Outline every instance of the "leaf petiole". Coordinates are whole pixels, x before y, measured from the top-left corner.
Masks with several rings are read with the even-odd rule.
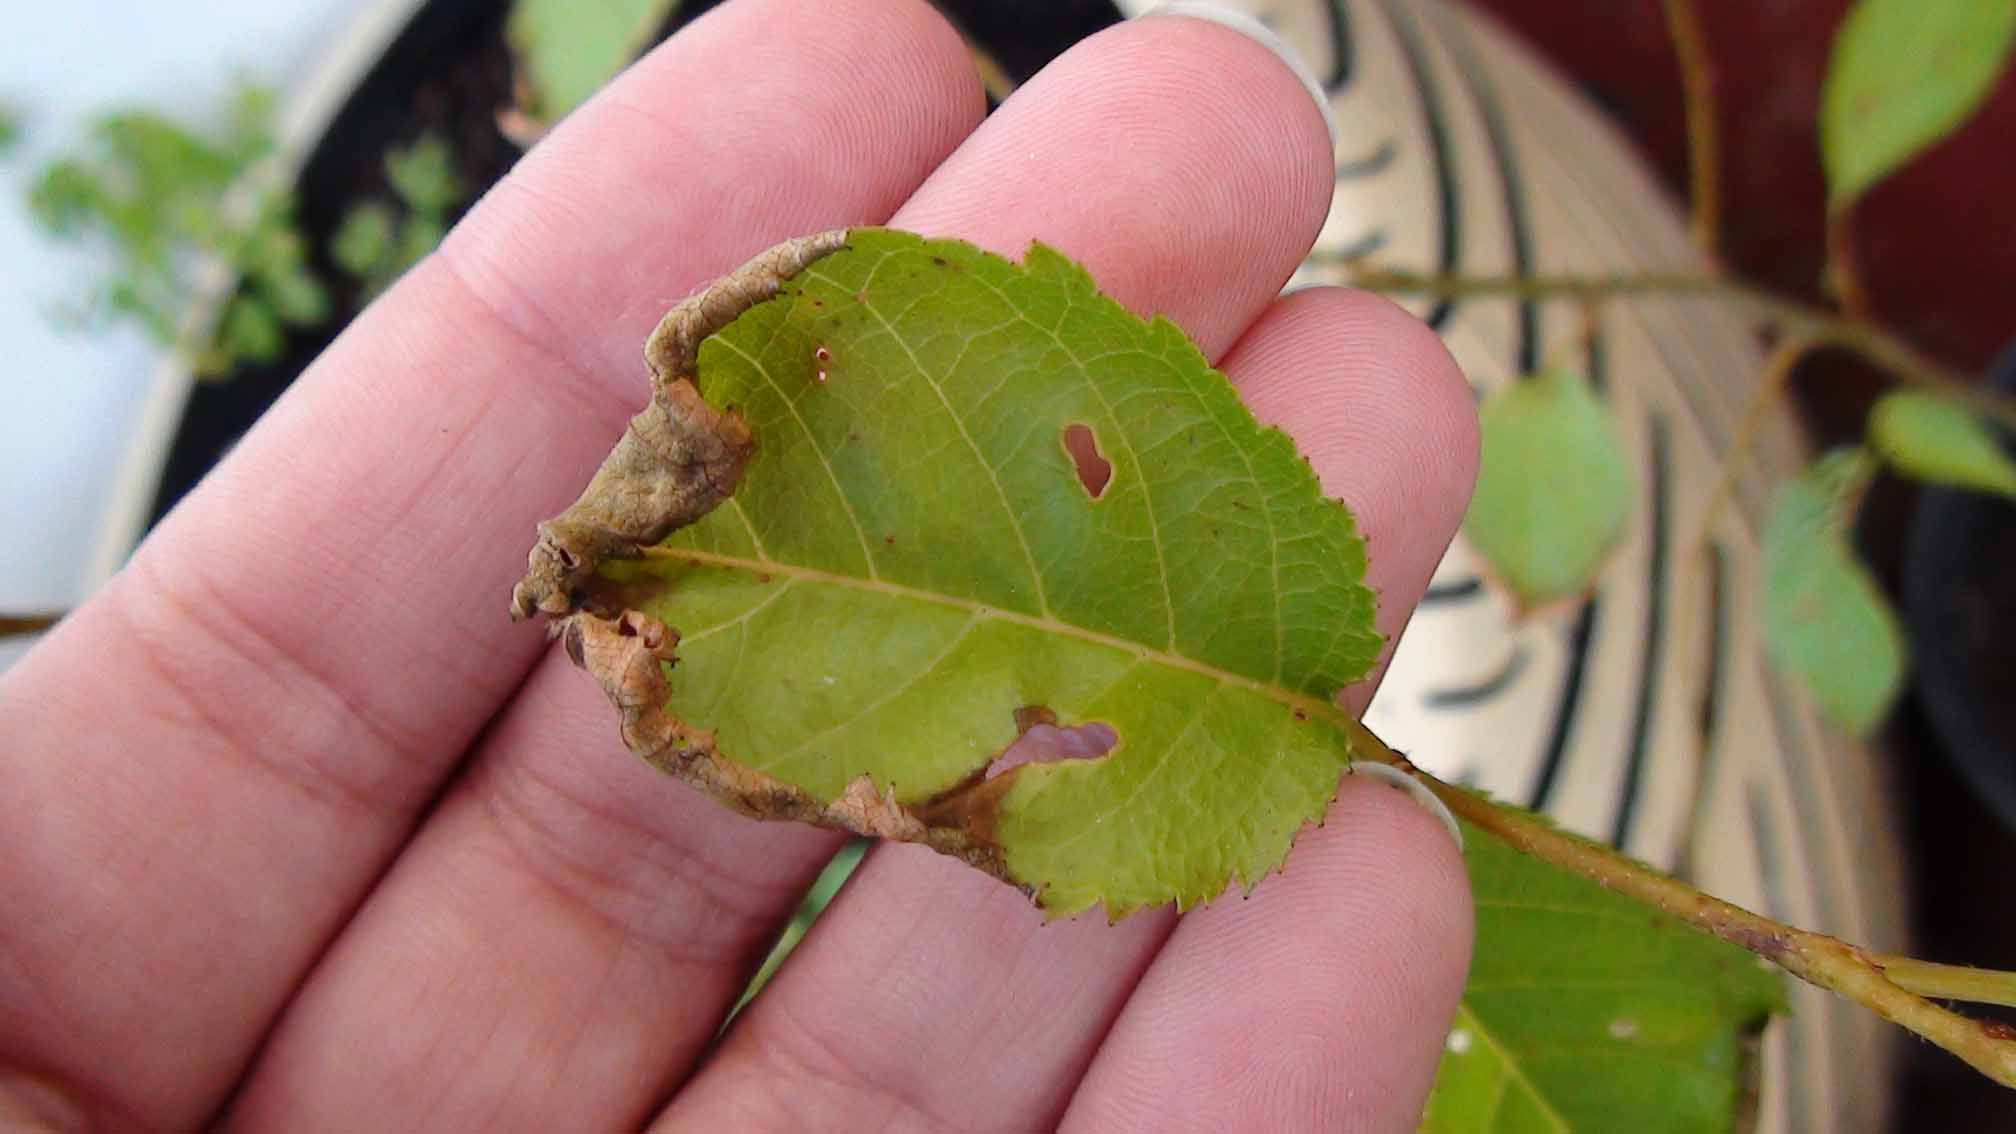
[[[1909,991],[1926,997],[2016,1008],[2016,973],[1945,964],[1896,955],[1877,955],[1869,958],[1892,982]]]

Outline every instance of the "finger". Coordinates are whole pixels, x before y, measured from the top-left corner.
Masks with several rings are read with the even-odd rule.
[[[1126,996],[1175,922],[1167,911],[1146,912],[1110,928],[1095,916],[1048,927],[1021,895],[946,858],[908,848],[877,849],[769,988],[740,1018],[717,1057],[667,1114],[670,1126],[784,1128],[818,1119],[837,1128],[881,1128],[902,1121],[938,1127],[1052,1128]],[[1263,415],[1285,426],[1314,460],[1328,490],[1350,500],[1374,545],[1389,553],[1372,579],[1393,601],[1411,606],[1460,519],[1474,465],[1474,414],[1459,373],[1432,333],[1390,304],[1327,288],[1275,302],[1225,359],[1225,372]],[[1425,907],[1467,928],[1459,863],[1453,891],[1442,871],[1453,856],[1446,846],[1423,851],[1392,834],[1387,801],[1361,799],[1355,784],[1331,826],[1356,829],[1343,844],[1348,850],[1372,845],[1421,862],[1384,865],[1397,886],[1423,884]],[[1432,973],[1460,977],[1468,945],[1447,946],[1436,969],[1433,943],[1408,941],[1394,956],[1427,949]],[[1381,889],[1372,901],[1344,900],[1355,915],[1377,908],[1388,929],[1405,922],[1405,907],[1377,905],[1403,891]],[[1412,437],[1407,446],[1355,444],[1334,435],[1347,420],[1350,434]],[[1334,877],[1320,844],[1315,868],[1303,865],[1298,848],[1290,874]],[[1250,981],[1244,961],[1216,974],[1228,986]],[[1301,1129],[1264,1121],[1220,1123],[1218,1129]],[[1098,1129],[1160,1129],[1157,1120]],[[1386,617],[1391,631],[1404,624],[1404,608]],[[1431,1021],[1439,1007],[1432,997],[1422,1002]]]
[[[355,1124],[362,1099],[379,1125],[406,1125],[423,1109],[436,1122],[478,1121],[484,1106],[504,1106],[515,1116],[617,1112],[580,1096],[599,1089],[633,1103],[652,1085],[577,1074],[581,1065],[645,1064],[656,1075],[676,1076],[700,1054],[829,841],[817,832],[748,824],[660,780],[616,748],[605,708],[591,727],[558,719],[592,697],[592,684],[573,672],[540,672],[479,755],[477,772],[452,789],[425,832],[371,900],[282,1024],[241,1106],[241,1115],[322,1115]],[[1134,199],[1196,201],[1202,179],[1229,176],[1252,209],[1297,217],[1299,231],[1281,234],[1163,211],[1167,233],[1136,224],[1163,252],[1194,231],[1198,261],[1215,265],[1231,289],[1268,296],[1289,273],[1319,224],[1329,173],[1320,149],[1283,173],[1279,153],[1244,141],[1248,133],[1283,133],[1250,89],[1256,73],[1289,103],[1288,130],[1321,139],[1322,123],[1278,64],[1222,30],[1131,29],[1081,51],[1019,95],[932,179],[917,205],[1001,192],[982,235],[1017,252],[1037,233],[1071,251]],[[1135,100],[1168,98],[1174,76],[1230,60],[1231,81],[1181,85],[1200,108],[1192,133],[1163,131],[1148,151],[1120,158],[1099,119],[1060,111],[1094,88],[1119,114],[1142,117]],[[1178,275],[1136,272],[1129,303],[1175,316],[1228,342],[1244,319]],[[1041,138],[1043,159],[1083,172],[1089,187],[1068,207],[1028,194],[1027,183],[1002,172]],[[1230,136],[1249,158],[1208,172],[1172,157]],[[526,1075],[527,1051],[569,1071],[552,1077]],[[1109,245],[1094,272],[1125,269],[1126,248]],[[383,1035],[412,1036],[413,1045],[378,1052]],[[1118,66],[1147,73],[1115,86]],[[898,223],[922,228],[916,210],[905,210]],[[415,956],[413,937],[424,935],[431,949]]]
[[[234,1129],[636,1129],[699,1057],[764,948],[839,840],[830,831],[742,820],[625,752],[613,732],[608,702],[570,666],[542,665],[433,814],[291,1003],[232,1109]]]
[[[1322,827],[1303,832],[1281,873],[1263,880],[1248,901],[1222,900],[1185,918],[1159,953],[1098,1052],[1067,1112],[1065,1129],[1333,1129],[1413,1131],[1467,970],[1472,928],[1467,883],[1460,854],[1438,821],[1397,791],[1348,776]],[[1257,415],[1286,428],[1310,457],[1327,490],[1349,502],[1364,529],[1384,632],[1396,636],[1461,519],[1476,465],[1475,415],[1467,386],[1428,329],[1381,299],[1320,288],[1283,300],[1235,349],[1227,364]],[[1324,365],[1293,365],[1308,357],[1333,360]],[[1353,692],[1361,708],[1370,686]]]
[[[887,216],[972,126],[980,98],[958,44],[921,5],[864,0],[816,5],[750,0],[715,11],[562,125],[452,236],[447,247],[359,320],[147,544],[103,597],[71,618],[0,683],[0,889],[9,899],[0,928],[0,1054],[35,1077],[39,1091],[111,1124],[192,1125],[216,1102],[291,989],[385,863],[462,749],[543,647],[537,628],[508,626],[502,612],[533,524],[567,502],[643,395],[639,345],[666,302],[784,236]]]

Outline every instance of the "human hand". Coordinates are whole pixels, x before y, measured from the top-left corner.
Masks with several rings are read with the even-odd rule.
[[[780,238],[843,225],[884,222],[1018,256],[1033,237],[1062,248],[1129,308],[1168,314],[1229,374],[1260,418],[1286,427],[1367,533],[1383,632],[1396,636],[1461,516],[1476,457],[1470,394],[1432,333],[1383,300],[1329,288],[1275,297],[1320,227],[1331,194],[1331,145],[1303,85],[1271,53],[1222,26],[1176,17],[1125,24],[1076,46],[981,126],[982,97],[957,34],[915,0],[736,0],[703,17],[560,126],[427,260],[354,324],[103,591],[0,680],[0,1119],[99,1126],[324,1129],[757,1129],[1412,1130],[1468,963],[1470,912],[1460,858],[1436,822],[1396,793],[1357,779],[1250,901],[1050,925],[1015,891],[919,847],[880,845],[765,994],[715,1043],[721,1021],[838,836],[734,817],[626,754],[595,686],[503,611],[535,522],[567,504],[646,393],[639,344],[671,302]]]

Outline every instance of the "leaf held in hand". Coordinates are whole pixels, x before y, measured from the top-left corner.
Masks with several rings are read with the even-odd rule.
[[[1863,735],[1882,721],[1897,693],[1905,672],[1906,646],[1894,613],[1869,572],[1855,559],[1847,532],[1848,504],[1870,476],[1869,458],[1859,450],[1841,450],[1826,455],[1780,489],[1764,528],[1764,633],[1768,653],[1778,667],[1799,681],[1811,694],[1827,719],[1850,734]]]
[[[1018,265],[962,243],[856,229],[784,244],[670,313],[647,346],[656,395],[575,506],[543,527],[513,610],[565,617],[564,641],[618,704],[628,744],[646,758],[744,812],[926,843],[1023,887],[1053,916],[1103,903],[1111,917],[1170,901],[1192,906],[1274,868],[1303,824],[1319,819],[1349,759],[1332,698],[1368,671],[1380,647],[1352,516],[1320,489],[1286,435],[1257,425],[1225,380],[1168,321],[1143,322],[1100,294],[1084,271],[1040,244]]]
[[[1880,399],[1871,414],[1868,433],[1871,446],[1897,471],[1919,481],[2016,497],[2016,465],[1987,426],[1971,411],[1946,399],[1910,391],[1894,391]]]
[[[1822,91],[1819,127],[1830,211],[1838,213],[1852,204],[1866,190],[1959,127],[1986,98],[2016,39],[2016,0],[1859,0],[1837,33]]]
[[[1478,912],[1472,970],[1420,1128],[1426,1134],[1484,1134],[1501,1131],[1569,1132],[1625,1130],[1650,1134],[1707,1134],[1729,1130],[1755,1062],[1746,1051],[1772,1011],[1783,1010],[1782,980],[1741,950],[1671,920],[1587,880],[1514,851],[1490,835],[1471,830],[1464,846]]]
[[[1630,514],[1632,483],[1629,462],[1604,408],[1583,376],[1554,369],[1493,391],[1480,408],[1481,457],[1477,485],[1463,526],[1466,536],[1523,608],[1529,609],[1585,592],[1624,532]]]
[[[583,102],[638,55],[678,7],[679,0],[514,0],[508,19],[506,35],[517,66],[520,108],[534,119],[550,125]]]

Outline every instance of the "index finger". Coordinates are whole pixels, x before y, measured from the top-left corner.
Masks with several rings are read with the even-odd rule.
[[[507,624],[503,608],[531,531],[593,468],[643,393],[639,344],[664,306],[759,249],[799,232],[883,220],[979,119],[980,93],[960,44],[921,3],[739,1],[705,16],[566,122],[472,213],[443,249],[357,322],[136,555],[126,571],[0,681],[0,889],[10,900],[0,939],[0,1054],[33,1072],[30,1090],[106,1125],[194,1125],[216,1105],[292,988],[389,859],[463,749],[543,648],[538,629]],[[0,1114],[7,1109],[20,1078],[0,1067]]]

